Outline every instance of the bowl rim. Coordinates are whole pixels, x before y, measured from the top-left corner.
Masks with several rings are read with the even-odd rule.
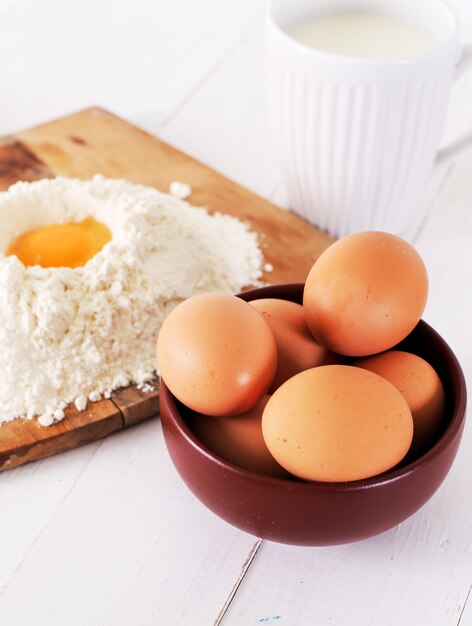
[[[371,477],[354,481],[337,482],[309,481],[294,480],[264,475],[239,466],[225,459],[211,450],[197,438],[185,421],[177,406],[177,400],[167,387],[164,380],[160,377],[160,388],[159,392],[160,400],[165,406],[166,418],[170,419],[179,433],[192,448],[223,469],[242,478],[251,480],[265,485],[280,486],[289,484],[292,488],[308,491],[331,493],[362,491],[376,486],[387,485],[406,478],[433,462],[449,444],[460,432],[465,423],[467,392],[465,378],[461,367],[453,351],[439,333],[426,322],[421,319],[416,327],[420,326],[434,336],[436,340],[449,355],[452,367],[457,377],[457,391],[452,418],[440,438],[429,450],[413,461],[402,467]],[[278,285],[270,285],[241,292],[236,296],[246,300],[256,299],[251,297],[256,294],[268,297],[274,292],[289,291],[302,288],[305,283],[285,283]],[[163,412],[161,408],[161,420]]]

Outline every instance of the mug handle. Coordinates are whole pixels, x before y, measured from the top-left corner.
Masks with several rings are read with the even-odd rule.
[[[453,142],[438,152],[435,163],[435,169],[441,169],[449,164],[464,152],[472,147],[472,131],[471,131]],[[472,44],[463,46],[460,60],[457,67],[456,80],[460,78],[466,71],[472,68]]]

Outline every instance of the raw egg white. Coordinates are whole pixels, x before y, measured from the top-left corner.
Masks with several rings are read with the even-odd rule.
[[[277,355],[275,339],[268,325],[261,315],[246,302],[236,297],[222,293],[210,293],[191,297],[177,306],[165,320],[159,333],[157,344],[157,361],[161,376],[172,393],[187,406],[197,412],[214,416],[234,415],[245,412],[256,404],[267,392],[273,380],[277,364]]]
[[[226,417],[217,417],[204,415],[196,413],[192,416],[189,425],[198,438],[209,448],[225,459],[237,465],[255,472],[276,477],[288,477],[289,475],[275,460],[269,452],[262,435],[262,413],[269,399],[267,394],[253,407],[241,415]]]
[[[327,348],[341,354],[352,356],[367,356],[389,349],[406,337],[417,324],[425,308],[428,291],[428,281],[425,266],[420,256],[411,245],[397,236],[380,232],[361,232],[343,238],[331,245],[316,261],[306,280],[303,303],[307,324],[316,339]]]
[[[442,383],[437,373],[429,363],[417,355],[401,351],[391,350],[378,355],[358,360],[353,365],[375,372],[386,379],[398,388],[406,400],[412,413],[414,425],[413,443],[407,457],[411,458],[418,457],[432,446],[437,439],[440,432],[444,416],[445,404],[445,395]]]
[[[304,371],[291,378],[273,393],[264,410],[262,422],[263,437],[271,454],[287,471],[305,480],[335,482],[359,480],[379,474],[395,466],[404,458],[411,444],[413,433],[413,419],[406,401],[396,387],[378,375],[356,367],[341,365],[327,365]]]
[[[268,298],[250,301],[250,303],[264,318],[274,334],[277,347],[277,371],[273,382],[269,391],[272,392],[292,376],[304,370],[317,366],[341,362],[342,358],[323,347],[316,341],[306,325],[303,307],[299,304],[285,300]]]

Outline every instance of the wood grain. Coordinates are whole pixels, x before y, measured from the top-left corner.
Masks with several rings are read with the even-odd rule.
[[[41,161],[23,144],[14,138],[7,137],[0,140],[0,189],[6,189],[12,184],[19,180],[28,181],[38,180],[42,178],[50,178],[55,174]]]
[[[159,382],[157,376],[151,383],[154,388],[152,391],[143,391],[135,386],[131,386],[116,390],[112,395],[112,400],[114,404],[120,411],[122,415],[125,427],[138,423],[154,415],[158,414],[159,410],[159,395],[158,388]]]
[[[189,200],[194,205],[207,207],[209,211],[230,214],[248,222],[259,235],[266,262],[273,266],[273,272],[265,272],[263,280],[270,283],[303,281],[316,258],[332,242],[331,238],[292,214],[279,208],[183,153],[110,113],[98,108],[91,108],[0,140],[0,187],[4,189],[17,180],[31,180],[58,175],[87,179],[97,173],[113,178],[125,178],[132,182],[148,185],[167,192],[172,180],[183,180],[192,186],[192,194]],[[133,387],[116,391],[111,399],[89,404],[86,411],[79,413],[71,406],[64,421],[48,428],[40,427],[36,421],[16,420],[0,427],[0,471],[73,448],[149,418],[158,413],[158,391],[144,392]]]
[[[123,417],[118,407],[110,399],[91,404],[84,412],[78,412],[74,405],[69,405],[66,409],[66,417],[61,421],[47,428],[41,426],[34,420],[19,419],[0,425],[0,471],[13,468],[31,461],[47,457],[79,446],[95,440],[122,429],[123,425]]]

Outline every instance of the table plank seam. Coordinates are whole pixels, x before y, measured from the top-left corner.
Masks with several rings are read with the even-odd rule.
[[[225,616],[242,583],[250,567],[257,555],[262,544],[263,539],[258,539],[252,547],[245,561],[242,566],[240,573],[229,594],[214,623],[214,626],[221,626]]]
[[[465,601],[458,619],[457,626],[460,626],[461,621],[467,604],[472,590],[472,584],[471,584],[468,591]]]
[[[206,70],[198,81],[187,94],[176,105],[172,111],[159,123],[158,128],[159,132],[167,126],[180,112],[199,92],[231,55],[241,44],[252,29],[260,20],[264,13],[264,9],[257,12],[255,17],[253,17],[239,35],[222,53],[211,66]]]

